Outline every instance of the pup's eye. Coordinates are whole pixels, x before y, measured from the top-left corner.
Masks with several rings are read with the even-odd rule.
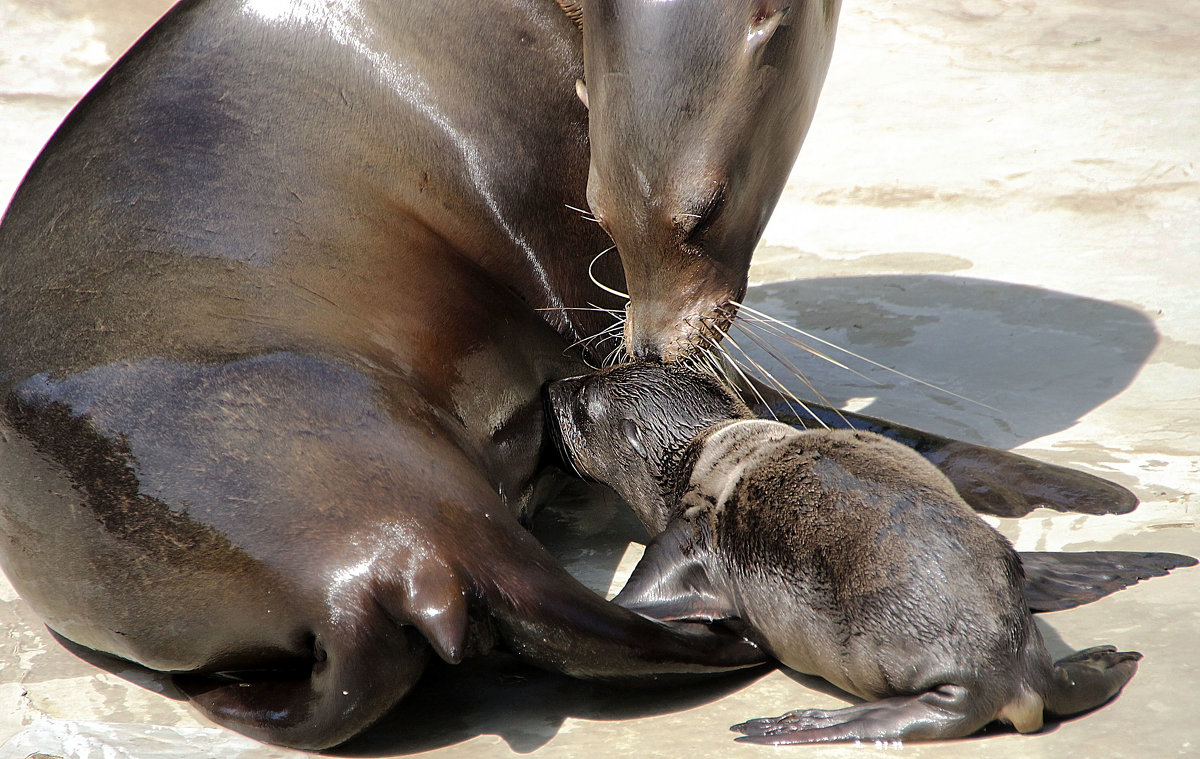
[[[621,423],[621,430],[630,446],[640,455],[645,457],[646,453],[643,442],[642,432],[636,421],[630,418],[624,418]]]

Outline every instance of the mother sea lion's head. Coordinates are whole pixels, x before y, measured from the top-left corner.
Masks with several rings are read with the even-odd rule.
[[[630,302],[625,330],[626,350],[633,356],[672,360],[695,352],[727,325],[745,291],[750,257],[780,194],[812,118],[832,50],[839,0],[582,0],[586,81],[579,94],[588,105],[591,158],[587,195],[590,208],[617,245],[624,269]]]

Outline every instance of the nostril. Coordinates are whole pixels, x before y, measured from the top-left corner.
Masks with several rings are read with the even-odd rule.
[[[646,343],[642,343],[631,346],[629,353],[633,359],[641,361],[654,361],[656,362],[661,360],[661,352],[657,344]]]

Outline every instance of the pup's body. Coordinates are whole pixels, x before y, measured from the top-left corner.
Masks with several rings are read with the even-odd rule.
[[[995,719],[1010,723],[1023,733],[1040,729],[1045,712],[1064,716],[1098,706],[1116,694],[1135,672],[1140,655],[1099,646],[1053,664],[1027,607],[1020,558],[1005,538],[976,516],[941,473],[912,450],[872,433],[849,431],[800,431],[781,423],[750,418],[743,406],[712,379],[677,367],[641,363],[550,386],[550,394],[566,455],[580,472],[615,487],[657,536],[617,602],[660,619],[728,620],[788,667],[822,677],[870,702],[840,710],[808,710],[737,726],[755,741],[780,744],[849,740],[918,740],[967,736]]]

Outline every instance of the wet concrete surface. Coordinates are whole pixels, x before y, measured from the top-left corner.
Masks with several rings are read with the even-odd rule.
[[[1192,2],[945,0],[923,3],[846,0],[834,62],[815,125],[754,262],[751,304],[844,348],[944,388],[937,390],[840,353],[859,375],[815,360],[799,347],[775,341],[832,403],[957,438],[1009,449],[1111,478],[1135,491],[1143,503],[1133,514],[1100,517],[1038,512],[1019,520],[991,520],[1025,550],[1130,549],[1200,553],[1200,303],[1200,6]],[[635,692],[564,680],[497,659],[484,666],[437,667],[397,713],[337,754],[360,756],[764,756],[773,750],[733,744],[728,724],[797,707],[836,707],[846,697],[812,679],[770,670]],[[1150,581],[1086,607],[1039,617],[1052,654],[1106,642],[1145,653],[1139,673],[1116,701],[1096,712],[1029,736],[999,733],[952,744],[785,749],[800,756],[1029,757],[1200,757],[1200,678],[1192,648],[1200,621],[1200,569]],[[69,650],[52,637],[4,582],[0,583],[0,759],[21,759],[37,753],[63,757],[299,757],[213,727],[188,708],[160,675]],[[6,204],[26,168],[68,110],[119,53],[170,4],[159,0],[0,0],[0,204]],[[616,590],[638,556],[639,529],[619,504],[607,500],[583,510],[566,506],[538,524],[564,563],[599,593]]]

